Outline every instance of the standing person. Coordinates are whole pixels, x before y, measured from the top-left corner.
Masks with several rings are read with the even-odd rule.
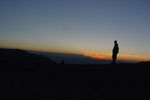
[[[116,64],[117,56],[118,52],[119,54],[119,49],[118,44],[116,39],[114,42],[114,47],[112,51],[112,60],[113,58],[112,64]]]

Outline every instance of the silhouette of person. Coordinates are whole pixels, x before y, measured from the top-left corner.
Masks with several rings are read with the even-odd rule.
[[[114,47],[112,51],[112,60],[113,58],[112,64],[116,64],[117,56],[118,52],[119,54],[119,49],[118,44],[116,39],[114,42]]]

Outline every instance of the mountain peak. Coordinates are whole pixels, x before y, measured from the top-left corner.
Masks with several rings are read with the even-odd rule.
[[[23,50],[19,49],[8,49],[0,48],[0,62],[3,63],[8,63],[6,64],[11,63],[9,64],[13,63],[17,63],[28,64],[30,63],[31,64],[56,64],[55,62],[48,58],[44,56],[40,55],[33,54]]]

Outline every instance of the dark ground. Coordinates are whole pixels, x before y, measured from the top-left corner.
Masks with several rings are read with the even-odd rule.
[[[0,70],[1,88],[2,93],[0,94],[2,99],[0,100],[134,100],[138,99],[145,100],[150,100],[149,95],[150,84],[149,79],[150,81],[149,74],[150,74],[149,65],[145,65],[139,64],[138,66],[136,65],[125,64],[113,66],[111,65],[57,65],[59,66],[49,65],[13,65],[1,64]]]

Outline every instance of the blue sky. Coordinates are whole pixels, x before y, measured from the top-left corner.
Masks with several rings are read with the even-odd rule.
[[[130,57],[134,59],[138,58],[148,60],[150,60],[150,45],[149,47],[150,39],[150,0],[0,0],[0,46],[3,47],[17,48],[37,50],[45,51],[62,52],[71,53],[84,54],[104,56],[110,56],[113,45],[113,40],[118,40],[120,49],[120,57]]]

